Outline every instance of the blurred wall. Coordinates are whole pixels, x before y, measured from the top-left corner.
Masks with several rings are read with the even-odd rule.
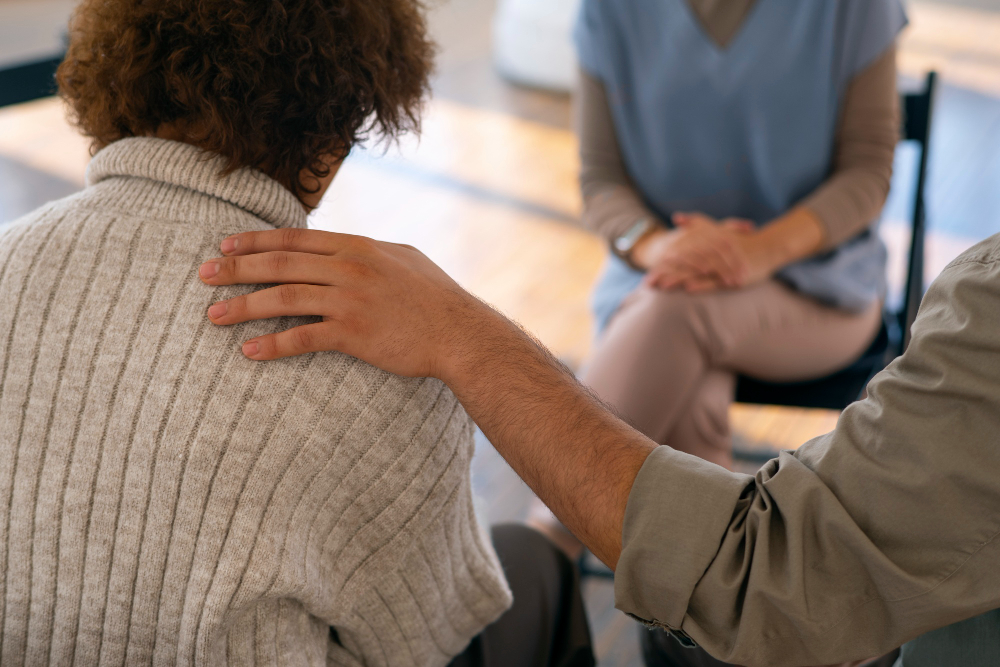
[[[11,65],[50,57],[62,51],[66,25],[77,0],[0,0],[0,68]]]

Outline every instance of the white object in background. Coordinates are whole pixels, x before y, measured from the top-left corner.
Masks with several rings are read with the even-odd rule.
[[[501,0],[493,23],[495,64],[501,75],[513,82],[563,92],[570,91],[575,80],[577,63],[572,38],[572,30],[581,0]]]

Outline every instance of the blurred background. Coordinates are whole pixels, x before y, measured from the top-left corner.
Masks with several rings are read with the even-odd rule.
[[[580,228],[577,143],[571,128],[571,88],[575,67],[569,33],[578,0],[432,0],[430,24],[440,48],[433,98],[427,104],[423,134],[395,146],[371,146],[354,150],[311,223],[316,227],[417,245],[466,287],[521,323],[571,366],[578,366],[588,354],[593,333],[587,298],[606,251],[603,242]],[[915,88],[929,70],[938,70],[942,79],[934,113],[927,187],[927,282],[966,247],[1000,230],[1000,3],[996,0],[912,0],[907,3],[910,22],[899,47],[900,89]],[[63,107],[55,97],[10,105],[15,78],[0,73],[0,227],[43,204],[82,189],[90,148],[66,120]],[[73,0],[0,0],[0,72],[24,71],[23,66],[58,58]],[[762,453],[794,447],[834,427],[838,412],[735,405],[731,418],[741,448]],[[640,665],[635,624],[614,609],[611,582],[588,577],[584,586],[601,665]],[[492,522],[525,518],[531,494],[490,447],[480,446],[473,472],[484,513]],[[880,230],[890,250],[890,282],[897,294],[902,287],[916,157],[903,145],[897,152],[894,184]]]

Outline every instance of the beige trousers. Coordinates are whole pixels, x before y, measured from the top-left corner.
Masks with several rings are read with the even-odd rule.
[[[861,314],[849,313],[822,305],[773,280],[747,288],[697,294],[640,287],[626,298],[601,337],[594,354],[583,375],[583,381],[636,428],[655,441],[730,468],[732,460],[728,411],[734,395],[737,373],[769,381],[798,381],[825,376],[851,363],[865,351],[880,329],[881,305],[877,303]]]

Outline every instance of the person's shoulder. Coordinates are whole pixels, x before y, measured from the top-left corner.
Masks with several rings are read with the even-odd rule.
[[[321,410],[320,422],[347,425],[359,433],[367,433],[373,439],[425,439],[438,440],[445,437],[456,440],[471,433],[471,421],[455,396],[442,381],[432,378],[409,378],[388,373],[354,357],[337,352],[319,352],[276,361],[259,362],[241,359],[235,363],[263,364],[262,383],[277,386],[289,386],[290,382],[297,387],[295,393],[304,408]],[[285,318],[278,324],[262,322],[253,327],[273,331],[299,324],[314,318],[296,318],[290,321]],[[237,340],[245,340],[248,332],[239,332]]]
[[[835,7],[841,15],[860,19],[881,16],[892,16],[905,15],[905,7],[902,0],[837,0]]]
[[[824,6],[834,13],[834,17],[830,24],[836,31],[839,48],[843,75],[850,79],[862,72],[890,47],[896,40],[900,32],[909,23],[905,8],[900,0],[839,0],[833,4],[815,3],[819,12]]]
[[[341,369],[337,376],[344,375],[337,384],[365,403],[368,411],[384,415],[385,419],[399,426],[409,424],[414,432],[423,431],[429,416],[436,415],[435,420],[451,421],[456,420],[462,425],[470,421],[456,397],[446,385],[438,379],[425,377],[415,378],[399,376],[384,371],[354,357],[336,352],[316,353],[316,362],[324,374],[333,369]]]
[[[971,247],[951,262],[929,288],[928,295],[935,294],[939,303],[969,319],[973,324],[991,327],[1000,326],[1000,234],[996,234]]]
[[[61,199],[50,201],[4,225],[0,222],[0,239],[8,237],[13,233],[18,233],[29,227],[60,220],[76,211],[76,203],[80,197],[81,193],[77,192]]]
[[[922,349],[929,345],[946,347],[949,355],[959,348],[978,355],[986,354],[991,357],[1000,351],[995,333],[1000,324],[1000,233],[971,247],[950,263],[932,283],[921,303],[917,319],[913,326],[912,346]]]
[[[960,255],[947,266],[945,271],[949,271],[956,268],[968,265],[980,265],[984,267],[996,266],[1000,261],[1000,234],[996,234],[971,247]]]
[[[1000,314],[997,304],[1000,300],[1000,233],[986,239],[968,249],[946,266],[931,284],[921,305],[921,311],[935,303],[948,310],[965,309],[974,309],[978,311],[993,311]]]
[[[370,405],[387,404],[395,405],[402,410],[409,409],[421,412],[439,403],[453,409],[459,405],[457,399],[444,383],[436,378],[399,376],[382,370],[358,358],[339,352],[320,352],[286,360],[295,368],[307,369],[310,376],[323,376],[332,387],[346,387],[353,393],[356,388],[360,400]]]
[[[0,223],[0,249],[13,244],[30,243],[31,239],[35,237],[39,240],[50,237],[54,234],[58,235],[60,227],[70,227],[80,222],[83,217],[87,217],[87,212],[81,209],[78,204],[82,193],[78,192],[61,199],[49,202],[30,212],[6,224]]]

